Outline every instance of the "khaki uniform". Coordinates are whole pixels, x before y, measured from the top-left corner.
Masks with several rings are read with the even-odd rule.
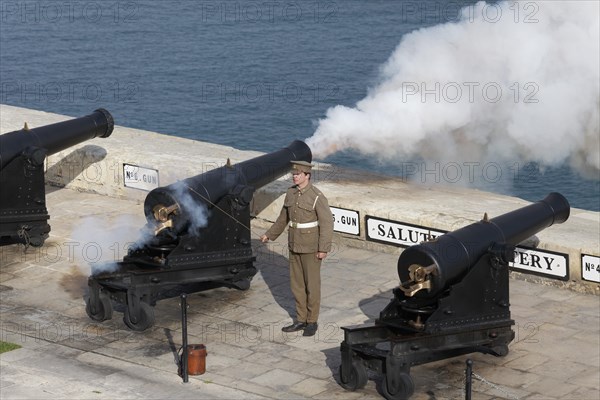
[[[333,217],[326,198],[323,193],[309,182],[305,189],[300,189],[296,186],[290,187],[287,191],[281,212],[274,224],[265,234],[271,240],[275,240],[288,225],[288,241],[290,253],[290,267],[291,289],[296,301],[297,321],[310,323],[317,322],[320,308],[320,273],[321,261],[316,257],[316,252],[330,252],[333,233]],[[305,228],[301,227],[294,227],[295,223],[304,224],[309,223],[318,221],[318,226]]]

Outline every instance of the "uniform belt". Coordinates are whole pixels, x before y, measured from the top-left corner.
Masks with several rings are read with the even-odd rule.
[[[316,221],[305,223],[299,223],[291,221],[290,220],[289,225],[292,228],[311,228],[319,226],[318,221]]]

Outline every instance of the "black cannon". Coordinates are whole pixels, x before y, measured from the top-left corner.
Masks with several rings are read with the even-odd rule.
[[[110,113],[104,109],[97,109],[91,115],[36,128],[29,129],[26,124],[22,130],[6,133],[0,136],[0,245],[15,244],[19,243],[34,246],[42,246],[50,231],[49,218],[45,199],[44,162],[46,157],[82,142],[97,137],[105,138],[111,135],[115,124]]]
[[[381,313],[376,323],[344,328],[344,340],[341,344],[340,384],[346,389],[355,390],[364,387],[368,381],[367,368],[383,374],[382,393],[387,399],[407,399],[414,391],[414,384],[410,375],[410,368],[417,365],[474,352],[503,356],[508,353],[508,345],[514,338],[509,299],[509,263],[513,261],[515,246],[545,228],[566,221],[570,212],[569,202],[559,193],[551,193],[543,200],[492,219],[485,215],[481,221],[404,250],[398,261],[399,286],[393,290],[394,297]]]
[[[144,207],[147,222],[141,244],[131,248],[121,262],[109,266],[110,271],[104,271],[103,267],[94,269],[88,280],[89,297],[86,301],[86,311],[92,320],[101,321],[112,318],[112,300],[125,305],[124,322],[132,330],[143,331],[154,324],[154,306],[159,298],[175,287],[208,282],[245,290],[250,287],[250,281],[256,273],[250,235],[250,204],[255,190],[275,180],[289,172],[291,160],[312,161],[312,153],[304,142],[294,141],[286,148],[233,165],[228,160],[227,165],[152,191],[146,197]]]

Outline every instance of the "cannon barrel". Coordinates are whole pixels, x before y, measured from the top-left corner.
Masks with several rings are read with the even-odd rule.
[[[542,230],[554,224],[562,223],[568,219],[570,212],[570,206],[566,198],[558,193],[550,193],[545,199],[489,220],[483,220],[438,237],[434,240],[407,248],[400,256],[398,260],[398,274],[401,282],[414,282],[427,283],[422,287],[428,290],[415,290],[407,295],[422,298],[432,298],[450,285],[459,281],[480,258],[494,246],[516,245]],[[506,254],[506,258],[512,261],[512,248],[506,247],[504,251],[511,254]]]
[[[97,137],[105,138],[111,135],[114,127],[114,121],[111,114],[106,110],[101,108],[94,111],[92,114],[78,118],[66,121],[31,129],[26,128],[0,135],[0,169],[1,169],[22,153],[26,149],[30,147],[35,147],[45,149],[46,151],[45,155],[50,155],[87,140]]]
[[[210,209],[222,198],[228,194],[235,194],[238,201],[249,202],[252,198],[253,191],[277,179],[290,171],[290,161],[297,160],[310,162],[312,158],[311,150],[304,142],[296,140],[287,147],[234,165],[227,165],[175,183],[168,186],[156,188],[147,195],[144,205],[144,211],[148,222],[152,224],[161,223],[176,233],[182,232],[198,212],[198,206],[203,205],[206,209]]]

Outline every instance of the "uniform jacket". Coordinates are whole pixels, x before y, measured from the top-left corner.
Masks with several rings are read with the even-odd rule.
[[[319,226],[311,228],[288,228],[288,244],[291,251],[297,253],[330,252],[333,233],[333,217],[326,198],[323,193],[310,183],[303,189],[299,189],[296,185],[287,190],[283,206],[279,216],[273,225],[265,234],[270,240],[275,240],[284,230],[290,221],[300,223],[306,223],[318,221]]]

